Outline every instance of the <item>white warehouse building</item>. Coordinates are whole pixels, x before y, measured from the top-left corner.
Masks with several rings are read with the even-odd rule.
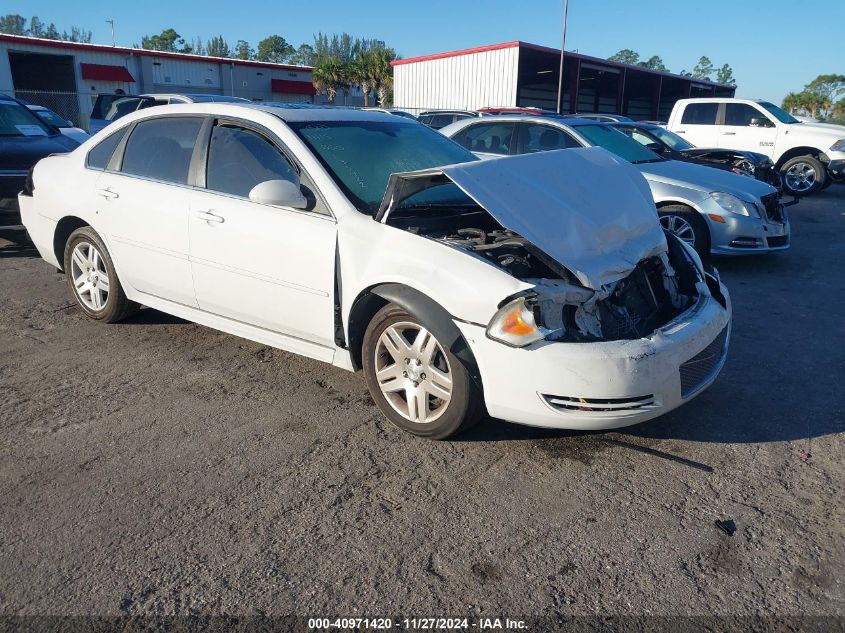
[[[560,72],[561,50],[519,41],[513,41],[473,48],[394,60],[394,106],[417,114],[422,110],[441,109],[477,110],[486,107],[537,107],[550,110],[556,110]],[[613,113],[626,115],[636,120],[666,120],[676,100],[688,97],[733,97],[736,87],[602,59],[567,51],[564,56],[563,87],[560,111],[564,113]]]
[[[44,105],[85,128],[94,102],[98,94],[120,90],[127,94],[167,93],[232,95],[258,101],[303,102],[323,102],[326,98],[316,94],[312,84],[312,67],[154,51],[132,48],[50,40],[23,36],[0,34],[0,92],[35,104]]]

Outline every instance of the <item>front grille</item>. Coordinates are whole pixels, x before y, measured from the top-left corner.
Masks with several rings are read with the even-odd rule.
[[[618,398],[589,398],[577,396],[557,396],[556,395],[542,395],[545,402],[555,409],[561,411],[596,412],[614,412],[653,408],[659,406],[653,394],[634,397]]]
[[[784,223],[784,214],[778,193],[772,193],[762,197],[761,199],[766,217],[773,222]]]
[[[727,342],[728,328],[727,325],[708,346],[698,354],[680,366],[681,394],[684,399],[695,393],[707,382],[711,379],[718,370],[727,350]]]
[[[770,236],[766,238],[768,246],[773,248],[778,247],[782,247],[788,245],[788,236]]]

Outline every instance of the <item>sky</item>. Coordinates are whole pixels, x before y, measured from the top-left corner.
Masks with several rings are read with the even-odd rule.
[[[2,11],[55,23],[60,32],[74,25],[92,30],[94,43],[111,44],[110,26],[104,21],[114,19],[117,45],[139,45],[142,37],[172,27],[187,40],[221,34],[232,44],[242,38],[254,45],[269,34],[279,34],[295,46],[312,42],[315,32],[349,34],[384,40],[404,58],[514,40],[560,48],[563,0],[533,0],[524,3],[511,0],[420,0],[408,3],[391,0],[312,0],[305,2],[241,0],[235,3],[218,0],[145,0],[121,3],[73,2],[54,0],[6,0]],[[842,26],[845,22],[845,1],[826,3],[823,15],[801,9],[797,0],[710,0],[706,2],[683,0],[570,0],[565,49],[605,58],[626,47],[637,51],[644,60],[658,54],[671,71],[692,70],[701,55],[707,55],[716,67],[730,63],[738,85],[737,96],[766,99],[779,103],[787,92],[800,90],[819,74],[845,73],[845,45],[842,38]]]

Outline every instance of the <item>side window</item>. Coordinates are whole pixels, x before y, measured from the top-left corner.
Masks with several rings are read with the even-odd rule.
[[[262,182],[270,180],[287,180],[297,183],[299,175],[284,155],[272,142],[253,130],[231,125],[217,125],[212,133],[209,149],[206,179],[207,189],[246,198],[253,187]]]
[[[433,118],[433,115],[421,115],[418,119],[418,121],[426,125],[430,125]]]
[[[522,153],[531,153],[561,149],[574,148],[582,147],[573,137],[562,130],[550,126],[539,124],[525,124],[524,148]]]
[[[86,166],[93,169],[104,170],[108,165],[115,150],[125,135],[126,128],[124,127],[106,138],[95,146],[87,155]]]
[[[439,114],[437,115],[433,115],[427,125],[435,129],[440,129],[450,124],[455,121],[454,115],[450,114]]]
[[[647,146],[658,142],[657,140],[635,128],[623,127],[618,126],[615,128],[642,145]]]
[[[145,120],[138,123],[129,137],[124,154],[121,171],[126,174],[151,178],[177,184],[187,184],[191,158],[202,122],[200,117],[165,117]]]
[[[471,151],[476,152],[504,155],[509,154],[509,150],[516,124],[512,122],[505,122],[501,123],[484,123],[468,126],[452,139]]]
[[[751,118],[758,118],[762,119],[766,117],[753,107],[747,104],[737,103],[727,103],[725,110],[725,119],[724,124],[730,126],[751,126]]]
[[[686,105],[682,118],[681,124],[706,125],[715,125],[718,108],[718,103],[691,103]]]

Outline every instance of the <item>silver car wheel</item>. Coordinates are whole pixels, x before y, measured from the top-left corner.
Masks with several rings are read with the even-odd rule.
[[[691,224],[683,217],[676,215],[665,215],[660,217],[660,222],[664,229],[673,234],[684,242],[691,246],[695,246],[696,237],[695,232]]]
[[[76,245],[71,256],[71,269],[70,273],[73,280],[74,289],[79,300],[83,305],[93,311],[99,311],[104,309],[108,299],[110,287],[108,273],[105,267],[104,259],[95,246],[89,242],[83,241]]]
[[[786,185],[792,191],[801,193],[810,190],[815,186],[818,176],[814,167],[808,163],[798,162],[789,167],[785,174]]]
[[[374,364],[377,383],[386,400],[397,413],[408,421],[419,424],[435,422],[446,410],[452,397],[453,382],[449,363],[443,348],[434,336],[419,324],[411,322],[398,322],[390,325],[380,335],[374,354]]]

